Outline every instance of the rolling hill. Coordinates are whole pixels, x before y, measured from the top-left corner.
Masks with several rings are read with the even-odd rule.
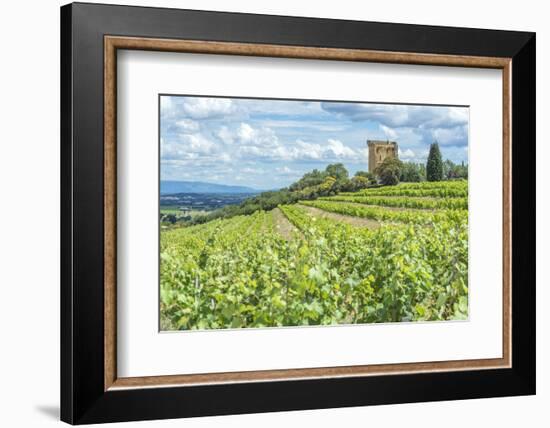
[[[160,187],[160,194],[163,195],[181,193],[219,193],[228,194],[251,193],[259,193],[262,191],[260,190],[244,186],[239,186],[225,185],[212,183],[193,181],[167,181],[161,180]]]

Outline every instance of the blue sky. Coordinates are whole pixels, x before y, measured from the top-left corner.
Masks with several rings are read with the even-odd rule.
[[[404,161],[425,162],[430,144],[437,139],[444,159],[468,163],[468,127],[469,109],[464,107],[426,106],[385,104],[196,97],[192,96],[161,96],[161,180],[203,181],[222,184],[249,186],[258,189],[273,189],[287,186],[314,168],[323,169],[330,163],[342,162],[352,174],[359,170],[368,170],[367,139],[398,141],[400,159]]]

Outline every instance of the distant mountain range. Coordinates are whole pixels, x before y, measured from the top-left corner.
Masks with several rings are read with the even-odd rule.
[[[160,186],[160,191],[161,195],[181,193],[219,193],[228,194],[251,193],[259,193],[263,191],[245,186],[235,186],[193,181],[161,181]]]

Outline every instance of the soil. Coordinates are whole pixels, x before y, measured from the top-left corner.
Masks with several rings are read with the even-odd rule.
[[[272,209],[272,214],[274,218],[275,222],[275,227],[278,233],[286,240],[290,240],[299,230],[293,225],[289,221],[279,208]]]

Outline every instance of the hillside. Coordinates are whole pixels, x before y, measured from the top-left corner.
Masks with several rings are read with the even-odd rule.
[[[259,193],[260,190],[244,186],[234,186],[203,182],[195,181],[167,181],[161,180],[160,187],[160,191],[161,195],[181,193],[217,193],[228,194],[251,193]]]
[[[161,234],[161,330],[178,330],[348,324],[391,322],[468,320],[468,181],[404,183],[394,186],[381,186],[312,199],[301,199],[291,204],[282,204],[269,211],[259,208],[247,214],[215,219],[202,224],[163,230]]]

